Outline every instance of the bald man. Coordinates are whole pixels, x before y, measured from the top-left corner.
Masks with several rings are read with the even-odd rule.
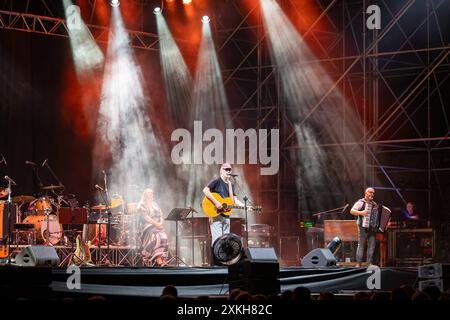
[[[358,233],[358,244],[356,258],[357,258],[358,268],[363,259],[365,249],[367,243],[367,262],[371,265],[373,264],[373,260],[376,244],[376,233],[368,228],[367,220],[370,213],[372,209],[376,204],[374,201],[375,192],[374,188],[369,187],[365,190],[364,194],[364,198],[357,200],[350,211],[351,214],[357,217]]]

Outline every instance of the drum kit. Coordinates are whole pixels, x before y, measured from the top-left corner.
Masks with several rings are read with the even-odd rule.
[[[123,246],[135,244],[137,239],[134,235],[137,225],[137,203],[125,203],[123,199],[120,195],[113,195],[108,205],[101,204],[86,208],[71,208],[63,207],[62,202],[67,202],[60,196],[55,198],[47,195],[36,198],[28,195],[21,195],[12,198],[11,201],[17,208],[16,222],[14,228],[17,234],[16,239],[17,244],[41,244],[54,246],[62,244],[66,245],[70,244],[68,238],[64,236],[64,232],[63,225],[72,225],[83,224],[83,231],[87,238],[86,241],[91,241],[91,245],[106,245],[109,238],[110,244]],[[67,212],[72,212],[72,214],[86,215],[85,220],[67,218]],[[41,188],[44,190],[56,190],[59,186],[50,186]],[[109,233],[109,237],[107,231],[108,225],[110,226]],[[31,231],[33,233],[32,237],[29,236]],[[23,206],[27,209],[22,210]]]
[[[0,186],[0,254],[5,255],[2,250],[6,247],[1,244],[6,241],[8,250],[8,261],[11,261],[11,245],[42,245],[51,246],[74,247],[82,233],[83,237],[81,240],[83,244],[99,245],[99,257],[102,257],[101,249],[104,244],[109,250],[109,245],[129,247],[137,245],[139,216],[137,212],[137,203],[126,203],[120,195],[109,196],[107,189],[107,177],[104,170],[104,187],[94,186],[103,192],[99,195],[103,198],[103,204],[79,206],[75,196],[63,194],[64,186],[50,166],[47,158],[40,167],[32,161],[24,161],[33,168],[34,176],[41,187],[37,195],[13,195],[12,186],[17,184],[10,177],[4,176],[8,183],[7,189]],[[57,185],[44,185],[38,174],[38,168],[46,166]],[[6,216],[10,221],[5,229],[2,222]],[[100,265],[103,260],[99,259]]]
[[[63,228],[58,219],[58,211],[61,206],[61,200],[58,196],[58,201],[56,201],[51,197],[47,196],[43,196],[36,198],[32,196],[24,195],[12,197],[11,202],[17,206],[16,224],[14,226],[17,232],[16,243],[26,242],[27,245],[31,241],[35,243],[49,245],[56,245],[61,242],[63,235]],[[19,235],[21,231],[30,231],[34,233],[32,239],[23,240]],[[56,190],[62,188],[59,186],[49,186],[41,188],[44,190]],[[22,211],[22,206],[26,206],[26,210]]]
[[[115,195],[111,197],[109,205],[100,204],[90,207],[89,221],[87,227],[89,229],[88,234],[88,238],[93,244],[98,245],[99,241],[105,245],[109,240],[111,244],[121,246],[133,245],[136,243],[137,237],[136,233],[138,220],[137,209],[137,203],[126,203],[120,195]],[[107,233],[108,223],[110,227],[109,238]]]

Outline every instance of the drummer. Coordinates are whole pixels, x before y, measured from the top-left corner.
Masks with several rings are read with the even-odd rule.
[[[8,196],[9,193],[7,188],[4,188],[0,187],[0,199],[5,198],[7,196]]]

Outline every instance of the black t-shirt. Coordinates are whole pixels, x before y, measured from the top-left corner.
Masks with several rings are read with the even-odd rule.
[[[229,189],[228,184],[219,177],[219,178],[212,180],[207,186],[210,190],[210,192],[214,192],[219,194],[220,196],[224,198],[229,197]],[[232,182],[232,187],[233,195],[236,196],[234,184]]]

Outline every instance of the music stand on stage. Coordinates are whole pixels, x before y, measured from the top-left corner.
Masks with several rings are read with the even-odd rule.
[[[70,233],[71,237],[70,241],[71,245],[71,254],[66,257],[60,264],[59,266],[63,266],[67,263],[68,266],[75,256],[74,244],[76,240],[75,232],[78,230],[74,229],[74,225],[84,225],[88,223],[88,211],[86,208],[60,207],[58,213],[58,220],[60,224],[65,225],[69,225],[71,230],[65,230]],[[80,260],[82,260],[78,257],[75,257]],[[81,239],[84,241],[87,239]]]
[[[186,264],[178,255],[178,222],[182,220],[185,220],[190,213],[194,211],[192,208],[173,208],[166,218],[166,220],[173,221],[175,221],[176,225],[176,237],[175,252],[175,256],[170,259],[166,264],[170,264],[174,259],[176,264],[178,267],[181,261],[185,266]]]

